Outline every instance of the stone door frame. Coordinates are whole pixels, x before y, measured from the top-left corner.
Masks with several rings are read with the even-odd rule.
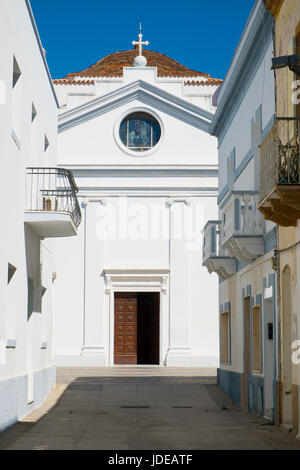
[[[107,332],[107,349],[109,352],[108,365],[118,367],[114,365],[114,292],[160,292],[160,310],[159,314],[160,318],[159,349],[160,349],[159,358],[159,366],[165,365],[166,356],[169,348],[170,338],[169,300],[169,285],[170,269],[152,269],[147,268],[143,269],[106,269],[103,271],[106,284],[106,299],[105,316],[108,320],[106,328]],[[139,367],[139,366],[128,366],[127,367]]]

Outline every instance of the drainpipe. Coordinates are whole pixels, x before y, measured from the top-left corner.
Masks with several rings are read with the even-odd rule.
[[[279,239],[279,226],[277,226],[277,232],[276,236],[277,240],[276,245],[276,251],[275,249],[274,254],[276,265],[276,298],[277,300],[276,305],[277,341],[277,366],[276,389],[276,424],[280,426],[281,414],[282,413],[281,406],[281,289],[280,262]]]
[[[276,382],[276,424],[280,426],[281,414],[282,413],[281,406],[281,288],[280,284],[281,280],[280,271],[280,262],[279,239],[279,225],[277,225],[276,236],[276,248],[274,251],[275,264],[276,286],[276,316],[277,346],[277,352],[276,365],[277,373],[275,378]],[[274,68],[274,87],[275,109],[275,118],[277,114],[278,105],[277,94],[277,80],[276,71]],[[276,23],[274,20],[273,31],[273,46],[274,56],[276,56]]]
[[[297,365],[298,369],[298,428],[297,432],[296,439],[300,440],[300,366],[299,364]]]
[[[83,333],[82,340],[83,342],[82,347],[82,351],[86,344],[86,291],[86,269],[87,271],[86,262],[86,258],[87,236],[87,206],[89,202],[88,199],[83,199],[81,203],[81,206],[84,210],[84,215],[83,219],[84,227],[84,242],[83,240],[84,248],[84,254],[83,269],[84,273],[83,290]]]

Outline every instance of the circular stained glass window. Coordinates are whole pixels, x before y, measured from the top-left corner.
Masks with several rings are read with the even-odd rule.
[[[141,152],[149,150],[157,144],[161,136],[161,129],[157,120],[152,116],[144,112],[136,112],[129,115],[121,122],[120,129],[120,138],[124,146],[131,150]]]

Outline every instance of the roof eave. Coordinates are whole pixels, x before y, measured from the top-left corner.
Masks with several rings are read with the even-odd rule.
[[[226,109],[230,103],[234,102],[234,98],[238,89],[238,85],[241,80],[241,75],[245,73],[245,70],[250,68],[253,64],[248,60],[254,46],[257,46],[257,38],[256,34],[262,25],[262,30],[266,33],[268,28],[273,20],[270,12],[266,9],[262,0],[256,0],[236,49],[231,63],[222,86],[218,102],[218,106],[210,127],[210,134],[218,138],[222,131],[224,123],[223,124],[223,119]],[[246,38],[244,42],[242,40]]]
[[[48,78],[50,85],[54,98],[57,108],[59,108],[59,104],[58,99],[56,95],[52,81],[52,79],[45,55],[41,41],[38,30],[35,20],[33,12],[31,7],[30,0],[25,0],[25,2],[29,15],[33,29],[37,42],[44,65]]]

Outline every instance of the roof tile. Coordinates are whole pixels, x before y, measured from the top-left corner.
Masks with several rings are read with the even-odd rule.
[[[123,67],[131,67],[133,63],[134,59],[137,55],[137,50],[133,49],[134,50],[121,51],[108,55],[97,62],[97,63],[82,71],[67,74],[66,78],[71,79],[75,77],[122,77],[123,73]],[[186,67],[165,55],[149,50],[144,50],[143,53],[147,60],[147,65],[150,67],[157,67],[158,75],[160,77],[202,77],[211,78],[209,74],[193,70]]]
[[[58,85],[94,85],[96,81],[92,80],[84,80],[68,79],[64,78],[66,79],[57,79],[53,80],[53,84]]]
[[[190,81],[190,80],[184,82],[184,85],[187,86],[212,86],[219,85],[223,83],[223,80],[210,78],[204,81],[196,81],[194,80]]]

